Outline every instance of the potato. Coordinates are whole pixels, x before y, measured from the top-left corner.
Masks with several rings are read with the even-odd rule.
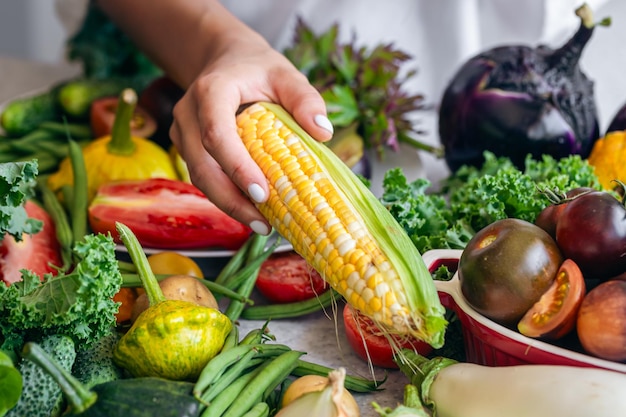
[[[177,300],[188,301],[199,305],[219,309],[217,301],[211,292],[201,281],[202,278],[197,278],[190,275],[172,275],[160,281],[159,284],[165,298],[169,300]],[[137,317],[145,310],[149,307],[149,300],[145,292],[138,296],[134,305],[131,316],[131,322],[134,322]]]

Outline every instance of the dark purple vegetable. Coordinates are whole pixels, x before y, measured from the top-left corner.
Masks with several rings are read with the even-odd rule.
[[[483,151],[488,150],[497,155],[509,157],[518,168],[523,168],[526,155],[530,154],[537,159],[546,154],[559,158],[572,154],[579,154],[583,157],[588,156],[595,141],[599,136],[599,130],[593,83],[580,69],[579,62],[583,48],[590,38],[596,25],[590,7],[583,5],[575,11],[581,20],[581,25],[572,38],[559,49],[552,49],[544,45],[534,48],[524,45],[510,45],[497,47],[483,52],[467,61],[456,74],[445,90],[439,112],[439,133],[449,168],[454,171],[464,164],[476,166],[483,165]],[[600,24],[605,26],[611,22],[605,18]]]
[[[617,131],[626,130],[626,102],[617,112],[614,116],[609,125],[605,133],[608,133],[613,131]]]

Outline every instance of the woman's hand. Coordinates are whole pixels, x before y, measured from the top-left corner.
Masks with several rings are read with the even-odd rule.
[[[327,117],[324,100],[303,75],[280,53],[273,49],[261,36],[235,17],[216,0],[159,0],[159,7],[143,0],[100,0],[96,3],[128,34],[143,51],[165,70],[166,74],[185,89],[186,93],[174,109],[174,122],[170,132],[172,141],[187,164],[192,182],[226,213],[263,235],[269,233],[270,226],[251,201],[264,202],[268,195],[267,182],[259,167],[252,160],[237,134],[235,116],[240,106],[257,101],[271,101],[282,105],[311,136],[320,141],[331,139],[333,128]]]
[[[232,217],[252,227],[257,233],[266,234],[270,231],[269,225],[250,201],[265,202],[269,192],[265,176],[249,155],[237,133],[235,121],[236,112],[241,105],[258,101],[269,101],[282,104],[312,136],[319,140],[328,140],[332,135],[332,126],[326,117],[326,111],[323,99],[307,80],[283,55],[272,49],[263,41],[252,46],[247,39],[238,44],[234,41],[221,55],[210,60],[206,68],[190,86],[174,110],[174,123],[170,131],[171,138],[188,166],[192,182],[208,196],[210,200]]]

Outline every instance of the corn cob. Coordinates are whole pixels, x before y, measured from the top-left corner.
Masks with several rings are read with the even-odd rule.
[[[442,346],[445,329],[447,323],[431,276],[420,254],[406,233],[383,205],[346,165],[326,146],[312,139],[281,106],[269,103],[254,103],[237,115],[238,132],[250,154],[268,178],[270,193],[268,200],[257,207],[271,224],[293,247],[351,306],[370,318],[387,334],[404,335],[419,338],[436,347]]]

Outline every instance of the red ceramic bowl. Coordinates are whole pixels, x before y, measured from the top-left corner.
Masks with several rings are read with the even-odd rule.
[[[457,273],[450,281],[436,281],[440,299],[444,306],[456,312],[461,322],[466,353],[468,362],[491,366],[501,366],[527,364],[573,365],[575,366],[602,368],[626,373],[626,364],[601,359],[524,336],[517,332],[498,324],[476,312],[465,300],[462,294]],[[456,269],[462,250],[432,250],[423,254],[423,259],[431,271],[442,265]]]

